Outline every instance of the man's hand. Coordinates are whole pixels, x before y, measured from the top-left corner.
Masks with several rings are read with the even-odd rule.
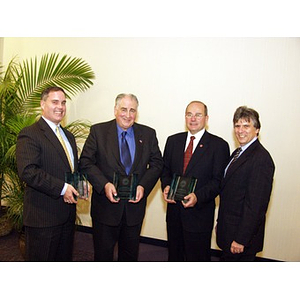
[[[184,207],[184,208],[188,208],[193,207],[196,205],[197,201],[197,195],[196,197],[195,193],[190,193],[190,194],[184,197],[184,201],[182,201],[182,203]]]
[[[118,198],[117,197],[117,192],[115,187],[112,183],[108,182],[105,186],[104,188],[105,190],[106,197],[113,203],[117,203],[121,200]]]
[[[168,186],[170,185],[166,186],[163,192],[163,196],[165,201],[168,203],[170,203],[175,204],[176,202],[175,200],[171,200],[166,197],[168,197],[169,189],[170,191],[170,186]]]
[[[80,195],[79,194],[73,186],[69,184],[67,184],[67,189],[63,197],[65,203],[72,204],[74,203],[77,204],[77,200],[74,198],[74,194],[76,196]]]
[[[138,203],[144,196],[144,187],[140,185],[137,186],[136,194],[136,198],[128,201],[131,203]]]
[[[232,254],[236,254],[243,253],[244,251],[244,245],[242,245],[234,241],[233,241],[231,245],[231,246],[230,250]]]

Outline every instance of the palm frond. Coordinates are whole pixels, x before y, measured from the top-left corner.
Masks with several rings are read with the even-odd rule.
[[[72,58],[65,55],[60,59],[58,54],[52,53],[54,54],[44,54],[39,63],[37,58],[24,61],[22,67],[22,72],[21,81],[18,90],[19,97],[24,100],[24,109],[35,109],[40,107],[40,95],[44,89],[50,86],[60,86],[65,90],[67,98],[69,99],[77,93],[87,90],[93,83],[92,81],[95,77],[94,73],[89,65],[80,58]]]
[[[33,115],[15,115],[15,116],[9,119],[6,124],[6,129],[7,127],[8,132],[6,135],[8,142],[7,142],[9,146],[6,150],[6,152],[4,155],[4,160],[9,167],[15,169],[16,171],[16,147],[17,137],[22,128],[32,125],[36,120],[36,117]]]
[[[19,74],[19,65],[15,62],[15,58],[10,61],[4,74],[5,75],[0,77],[0,117],[1,124],[5,124],[6,120],[10,118],[10,116],[16,114],[19,110],[22,104],[21,100],[17,94],[17,87],[21,79],[15,74]]]
[[[7,200],[8,208],[7,216],[18,226],[22,226],[24,183],[18,178],[16,159],[15,153],[17,137],[21,129],[34,123],[40,114],[40,99],[42,91],[49,86],[61,86],[65,91],[68,99],[80,92],[84,91],[93,85],[92,80],[95,76],[90,66],[80,58],[72,58],[65,55],[61,58],[56,53],[43,55],[39,62],[36,57],[18,64],[13,58],[8,65],[5,72],[1,72],[2,68],[0,65],[0,176],[0,207],[3,199]],[[84,142],[88,134],[90,125],[84,121],[74,121],[66,126],[75,136],[77,143]]]
[[[65,128],[71,132],[74,136],[75,137],[78,151],[78,153],[81,153],[81,150],[80,145],[84,143],[88,135],[90,130],[91,124],[89,121],[77,120],[66,125]]]
[[[16,228],[16,229],[20,230],[22,226],[23,222],[23,208],[24,188],[24,184],[18,177],[16,172],[11,171],[6,174],[7,179],[4,183],[3,188],[3,199],[7,200],[8,203],[7,216],[12,222]]]

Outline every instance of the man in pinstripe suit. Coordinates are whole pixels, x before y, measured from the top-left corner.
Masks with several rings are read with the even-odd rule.
[[[77,191],[70,185],[65,182],[65,172],[77,171],[78,165],[78,157],[75,139],[71,133],[61,127],[60,124],[66,113],[66,99],[64,90],[58,87],[49,87],[42,93],[41,100],[42,117],[34,124],[23,129],[18,136],[16,153],[18,172],[20,177],[26,184],[24,202],[23,223],[25,227],[26,249],[26,260],[31,261],[71,261],[74,236],[76,209],[76,200],[73,195],[78,195]],[[71,159],[70,162],[64,149],[55,132],[57,125],[65,144],[69,155]]]
[[[254,261],[256,253],[262,251],[263,246],[266,215],[271,193],[275,166],[272,158],[268,151],[264,148],[258,139],[260,128],[259,114],[254,110],[245,106],[241,106],[236,111],[233,118],[234,133],[240,146],[238,151],[234,151],[225,170],[225,175],[221,183],[220,202],[217,224],[217,244],[223,251],[221,261]]]

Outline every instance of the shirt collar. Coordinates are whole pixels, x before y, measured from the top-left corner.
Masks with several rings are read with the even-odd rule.
[[[127,131],[127,135],[130,137],[132,137],[134,134],[133,126],[129,127],[126,131]],[[124,130],[117,124],[117,130],[118,136],[120,136]]]
[[[243,152],[253,143],[257,140],[257,136],[253,138],[250,142],[243,146],[241,146],[242,152]]]
[[[195,141],[196,141],[198,142],[202,137],[205,132],[205,128],[204,128],[195,134],[191,134],[189,130],[188,132],[187,139],[189,141],[191,136],[194,136],[195,137]]]
[[[45,121],[50,127],[55,133],[55,130],[58,125],[60,128],[60,124],[57,125],[51,121],[47,119],[43,116],[42,117]]]

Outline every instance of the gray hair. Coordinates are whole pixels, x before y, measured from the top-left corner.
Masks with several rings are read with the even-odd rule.
[[[119,102],[120,104],[121,99],[126,98],[124,97],[129,97],[134,100],[136,101],[137,105],[139,105],[139,102],[137,98],[134,94],[130,94],[122,93],[118,95],[115,100],[115,106],[118,106]]]

